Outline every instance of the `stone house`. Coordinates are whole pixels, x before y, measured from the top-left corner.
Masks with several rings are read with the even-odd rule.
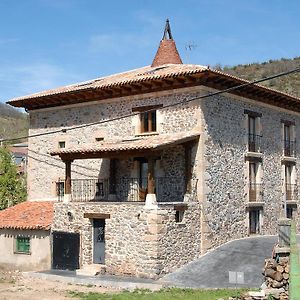
[[[296,141],[299,137],[299,125],[300,99],[259,85],[250,85],[230,92],[203,98],[210,93],[242,84],[247,81],[204,66],[183,64],[167,22],[164,34],[151,66],[13,99],[7,103],[17,107],[24,107],[30,114],[28,174],[28,201],[54,201],[54,216],[52,226],[52,267],[60,269],[83,269],[89,266],[101,266],[109,273],[155,278],[172,271],[222,243],[253,234],[276,234],[278,217],[286,213],[299,223],[297,186],[299,175],[299,153]]]
[[[17,166],[17,171],[19,175],[26,175],[27,171],[28,147],[27,143],[17,143],[19,144],[14,144],[11,146],[10,146],[9,150],[13,157],[15,165]]]

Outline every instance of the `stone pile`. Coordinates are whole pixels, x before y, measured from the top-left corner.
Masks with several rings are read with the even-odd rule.
[[[289,257],[280,257],[277,262],[275,259],[265,259],[265,265],[264,272],[266,289],[265,287],[266,294],[273,294],[273,298],[283,300],[288,299],[289,281],[289,271],[290,273]]]
[[[248,292],[241,297],[242,300],[266,300],[270,299],[287,300],[289,299],[289,291],[288,293],[289,285],[289,271],[290,273],[289,256],[281,257],[278,260],[274,259],[266,259],[264,268],[263,273],[265,277],[265,281],[261,287],[261,291],[257,292],[251,292],[253,291]]]

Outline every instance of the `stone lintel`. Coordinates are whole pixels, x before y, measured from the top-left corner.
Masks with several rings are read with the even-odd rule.
[[[181,211],[183,211],[187,209],[188,205],[185,203],[177,203],[179,204],[174,204],[174,210]]]
[[[252,202],[247,202],[246,205],[247,208],[256,207],[263,207],[265,203],[263,202],[258,202],[254,201]]]
[[[95,219],[106,219],[110,218],[110,214],[100,213],[84,213],[84,218]]]

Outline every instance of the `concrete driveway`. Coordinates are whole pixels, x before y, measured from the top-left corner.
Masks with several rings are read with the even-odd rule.
[[[160,281],[168,282],[171,286],[197,288],[220,288],[235,287],[235,284],[229,284],[229,271],[244,272],[244,284],[237,284],[237,287],[249,287],[253,288],[260,287],[263,281],[262,270],[264,266],[264,259],[271,257],[273,246],[277,243],[278,237],[276,236],[261,236],[257,237],[252,237],[233,241],[223,245],[200,258],[184,266],[176,271],[165,276]]]

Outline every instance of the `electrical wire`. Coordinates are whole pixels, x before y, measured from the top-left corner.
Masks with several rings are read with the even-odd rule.
[[[232,87],[222,90],[215,92],[209,93],[205,95],[195,97],[174,103],[169,104],[164,106],[163,108],[167,108],[172,107],[179,105],[188,103],[193,101],[210,97],[230,92],[252,85],[271,80],[277,78],[295,73],[300,72],[300,67],[270,76],[264,78],[251,81]],[[7,142],[43,136],[62,132],[65,133],[69,131],[88,127],[92,126],[120,120],[126,118],[141,114],[138,112],[132,112],[134,113],[127,114],[110,119],[93,122],[92,123],[79,125],[67,128],[60,129],[47,132],[30,135],[13,138],[3,139],[2,142]],[[149,112],[154,109],[149,109],[142,112]]]

